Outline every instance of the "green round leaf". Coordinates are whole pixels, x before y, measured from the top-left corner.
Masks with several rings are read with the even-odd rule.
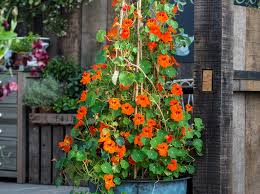
[[[124,71],[120,73],[119,78],[119,82],[125,86],[130,86],[134,83],[135,79],[135,75],[132,73],[125,71]]]
[[[142,151],[138,150],[133,150],[132,154],[131,155],[132,159],[136,162],[141,162],[145,159],[145,155]]]
[[[113,173],[112,167],[110,163],[106,162],[105,163],[101,165],[101,168],[104,173],[109,174]]]
[[[121,160],[120,163],[120,164],[123,169],[127,169],[129,167],[129,163],[125,160]]]
[[[105,41],[106,31],[102,30],[99,30],[96,35],[96,40],[101,43]]]
[[[146,60],[142,60],[140,63],[140,66],[141,68],[144,72],[146,74],[150,73],[152,68],[152,63],[150,61]]]

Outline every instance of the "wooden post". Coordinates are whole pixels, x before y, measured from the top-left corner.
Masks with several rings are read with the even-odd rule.
[[[66,29],[66,36],[65,36],[60,39],[60,43],[58,43],[59,50],[58,53],[68,57],[73,57],[73,59],[75,59],[77,63],[80,63],[81,53],[81,8],[76,8],[75,10],[69,18],[68,29]]]
[[[106,30],[107,28],[108,15],[107,14],[108,10],[108,6],[112,6],[107,4],[110,0],[108,1],[100,0],[96,0],[87,5],[83,5],[82,10],[82,30],[81,34],[82,38],[81,46],[82,44],[81,55],[81,63],[84,65],[89,67],[89,66],[94,64],[95,63],[95,59],[97,52],[101,51],[103,44],[98,43],[96,40],[96,34],[99,29],[101,29]]]
[[[204,156],[198,159],[197,164],[197,172],[193,179],[193,194],[209,194],[232,193],[232,168],[231,164],[232,150],[232,101],[233,65],[232,52],[233,12],[231,8],[233,1],[207,0],[197,0],[195,4],[195,69],[194,76],[195,82],[194,99],[195,115],[202,117],[206,128],[203,137],[205,146],[204,151]],[[203,80],[203,72],[206,68],[212,70],[212,91],[207,91],[203,92],[202,85],[207,80]]]

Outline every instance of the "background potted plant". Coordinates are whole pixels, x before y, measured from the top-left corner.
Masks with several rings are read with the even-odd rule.
[[[112,5],[117,13],[111,29],[107,32],[100,30],[97,34],[97,40],[101,42],[108,41],[99,57],[105,62],[93,65],[91,70],[83,72],[81,83],[86,87],[79,98],[79,108],[77,112],[77,121],[70,134],[66,135],[64,141],[59,143],[59,147],[67,154],[55,164],[63,172],[57,180],[57,184],[61,183],[64,174],[66,180],[77,186],[84,182],[90,181],[96,185],[96,190],[92,193],[125,193],[170,194],[174,193],[183,194],[187,193],[187,179],[182,177],[187,177],[195,171],[194,163],[196,155],[201,155],[203,143],[201,137],[203,126],[201,118],[191,118],[192,106],[188,104],[183,108],[182,99],[183,92],[180,85],[175,84],[169,88],[165,87],[167,82],[173,80],[177,73],[177,69],[180,65],[174,57],[177,48],[188,46],[190,41],[183,34],[184,29],[180,28],[175,19],[180,10],[177,3],[170,4],[167,0],[142,1],[118,1],[114,0]],[[88,123],[92,118],[95,122]]]
[[[59,83],[53,78],[50,76],[40,80],[30,80],[30,84],[27,84],[24,89],[24,93],[23,100],[24,104],[32,108],[34,113],[35,112],[48,112],[52,111],[52,109],[53,105],[59,97],[61,93],[61,91],[59,87]]]
[[[32,48],[33,42],[37,40],[37,36],[36,36],[31,33],[28,36],[24,37],[20,37],[13,41],[11,45],[10,49],[12,53],[12,61],[11,65],[12,69],[18,70],[21,67],[27,66],[27,62],[32,60],[31,52],[33,51],[33,46]]]
[[[84,69],[71,58],[62,56],[57,56],[50,60],[50,61],[43,71],[43,77],[47,77],[50,76],[52,77],[59,82],[59,85],[61,89],[62,93],[54,104],[53,106],[53,110],[58,113],[74,113],[76,112],[78,99],[80,95],[80,91],[84,88],[80,83],[82,73]]]

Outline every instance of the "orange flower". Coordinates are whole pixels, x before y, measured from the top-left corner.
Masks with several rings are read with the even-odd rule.
[[[115,39],[118,35],[118,28],[116,27],[112,27],[112,28],[108,30],[107,35],[108,40],[110,40]]]
[[[160,156],[166,157],[168,154],[168,147],[167,143],[161,143],[163,144],[159,144],[157,147],[157,151],[158,150]]]
[[[180,101],[173,99],[175,100],[171,100],[170,103],[171,106],[176,106],[180,105],[179,102]]]
[[[122,40],[123,39],[128,39],[130,36],[130,30],[128,29],[123,29],[121,33]]]
[[[161,2],[160,0],[161,4],[165,4],[166,2],[166,0],[161,0]]]
[[[97,79],[101,80],[102,71],[100,70],[96,72],[97,73],[93,75],[92,78],[93,82],[95,80],[99,80]]]
[[[158,83],[157,82],[156,87],[159,92],[162,92],[164,88],[163,88],[162,84]]]
[[[168,17],[167,13],[162,11],[163,12],[158,12],[156,15],[156,19],[162,23],[164,23],[168,21]]]
[[[130,134],[129,130],[128,132],[121,132],[120,135],[125,138],[127,139],[130,135]]]
[[[179,96],[183,95],[182,87],[178,84],[175,84],[172,86],[171,93],[177,96]]]
[[[73,128],[76,129],[77,129],[85,124],[82,120],[79,120]]]
[[[177,160],[173,159],[172,159],[170,164],[168,164],[167,168],[171,171],[175,171],[177,168]]]
[[[127,4],[125,4],[125,6],[124,4],[122,8],[123,10],[124,11],[130,11],[131,8],[132,7]]]
[[[172,142],[174,138],[173,139],[173,135],[166,135],[165,138],[167,142],[167,143],[171,143]]]
[[[172,36],[170,32],[166,32],[160,35],[161,40],[165,43],[169,43],[173,41],[173,40]]]
[[[172,65],[171,64],[170,62],[171,60],[170,56],[166,55],[164,55],[160,54],[157,60],[157,62],[161,67],[166,68]]]
[[[119,84],[120,89],[123,90],[127,90],[131,87],[129,86],[124,86],[123,84]]]
[[[89,131],[92,136],[95,135],[95,134],[97,130],[94,126],[90,126],[89,129]]]
[[[184,136],[186,135],[186,131],[185,127],[182,127],[181,132],[183,137]]]
[[[171,115],[171,119],[172,119],[177,122],[179,122],[183,120],[184,118],[183,111],[181,109],[177,109],[173,111]]]
[[[193,108],[190,104],[187,104],[186,107],[186,111],[188,112],[192,112]]]
[[[176,4],[173,8],[172,12],[175,14],[177,14],[178,10],[178,6]]]
[[[173,105],[170,107],[171,112],[176,112],[174,111],[182,110],[182,106],[178,103],[179,104]]]
[[[141,141],[141,138],[144,137],[140,134],[136,136],[134,140],[134,144],[140,146],[140,147],[144,145],[143,144]]]
[[[133,157],[129,156],[128,159],[129,164],[134,165],[137,163],[131,158]]]
[[[168,28],[168,32],[175,34],[177,34],[176,28],[175,30],[172,26],[169,26]]]
[[[105,128],[109,129],[109,126],[102,122],[100,124],[99,130],[100,134],[103,130]]]
[[[109,108],[114,110],[118,110],[121,106],[120,102],[118,98],[111,98],[109,101]]]
[[[114,141],[109,138],[107,138],[104,142],[103,149],[107,152],[111,154],[115,153],[116,151],[116,145]]]
[[[177,62],[176,60],[172,55],[171,60],[172,61],[170,61],[173,66],[175,64],[176,66]]]
[[[134,113],[134,109],[131,104],[127,103],[126,103],[121,106],[122,112],[122,114],[125,114],[129,116],[133,114]]]
[[[131,19],[126,18],[126,19],[123,20],[122,27],[123,29],[127,29],[131,28],[133,24],[133,20]]]
[[[58,143],[59,148],[63,150],[63,151],[67,153],[71,150],[71,145],[72,147],[73,140],[71,136],[66,135],[64,141]]]
[[[113,0],[112,3],[112,7],[115,7],[118,2],[118,0]]]
[[[79,100],[78,103],[81,102],[82,102],[86,101],[87,97],[87,93],[89,93],[85,90],[84,90],[81,95]]]
[[[150,28],[156,25],[156,20],[152,18],[153,19],[149,19],[147,20],[147,24],[146,25]]]
[[[110,134],[108,131],[107,133],[101,132],[100,134],[100,138],[98,142],[101,143],[106,141],[110,139]]]
[[[142,125],[144,123],[145,119],[143,115],[139,113],[137,113],[133,119],[134,123],[134,125],[138,126],[136,125]]]
[[[82,106],[78,109],[76,117],[78,120],[83,120],[87,113],[87,108],[84,106]]]
[[[111,158],[111,162],[116,165],[117,164],[119,164],[120,158],[118,156],[114,156]]]
[[[150,28],[150,33],[155,35],[159,37],[161,36],[161,33],[160,26],[156,25],[152,26]]]
[[[157,45],[157,43],[155,42],[149,42],[148,44],[147,42],[148,49],[152,52],[155,48]]]
[[[113,181],[113,175],[111,174],[106,174],[105,176],[104,174],[105,187],[108,191],[109,190],[114,187],[115,187],[115,185]]]
[[[111,174],[105,174],[104,177],[104,181],[107,182],[112,182],[113,180],[113,175]]]
[[[151,103],[149,99],[146,95],[138,95],[136,98],[136,104],[139,105],[144,108],[150,105]]]
[[[96,64],[92,66],[93,71],[94,70],[103,69],[107,68],[107,65],[105,64]]]
[[[126,152],[126,148],[124,144],[123,146],[117,148],[118,157],[120,158],[120,159],[124,157]]]
[[[142,130],[141,136],[142,135],[143,137],[152,138],[153,136],[153,131],[152,127],[144,127]]]
[[[148,122],[148,126],[151,127],[155,127],[157,124],[155,120],[153,119],[149,119]]]
[[[84,85],[85,85],[89,84],[91,80],[91,76],[90,72],[84,72],[82,76],[82,78],[80,82]]]

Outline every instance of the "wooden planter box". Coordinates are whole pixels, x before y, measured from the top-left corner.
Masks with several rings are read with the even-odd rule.
[[[75,115],[71,114],[56,114],[34,113],[29,114],[29,143],[28,148],[29,156],[29,160],[28,164],[29,168],[29,183],[36,184],[53,184],[59,172],[55,168],[55,160],[64,154],[58,147],[58,143],[64,139],[65,135],[69,133],[74,123]]]

